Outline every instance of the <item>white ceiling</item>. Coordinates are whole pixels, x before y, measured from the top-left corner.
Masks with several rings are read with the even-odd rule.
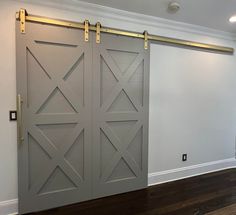
[[[236,0],[175,0],[181,4],[181,9],[175,14],[171,14],[167,12],[167,8],[168,4],[171,0],[79,0],[82,1],[97,4],[114,8],[129,11],[163,18],[178,21],[207,27],[227,32],[236,33],[236,24],[229,23],[228,18],[235,14],[236,16]]]

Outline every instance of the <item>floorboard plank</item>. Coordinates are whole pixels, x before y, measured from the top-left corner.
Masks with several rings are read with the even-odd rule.
[[[218,210],[205,214],[207,215],[235,215],[236,213],[236,204],[235,204],[228,206]]]

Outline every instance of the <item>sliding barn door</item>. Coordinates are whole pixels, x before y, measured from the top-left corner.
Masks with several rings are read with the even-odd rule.
[[[147,186],[147,177],[148,129],[148,124],[149,66],[149,50],[144,50],[143,40],[113,35],[103,34],[101,44],[94,43],[93,50],[93,76],[94,78],[93,105],[93,193],[94,197],[98,197],[140,189]]]
[[[147,184],[148,121],[149,71],[149,50],[144,49],[143,40],[106,34],[101,34],[101,43],[96,45],[95,34],[90,32],[90,42],[84,42],[84,31],[80,30],[26,22],[26,34],[21,34],[19,30],[19,22],[17,22],[16,36],[17,52],[17,93],[22,102],[18,103],[18,144],[19,212],[24,213],[52,208],[100,197],[145,188]]]
[[[25,213],[31,211],[36,211],[78,202],[91,199],[91,138],[92,134],[91,129],[91,89],[92,73],[91,69],[92,49],[91,42],[84,42],[84,32],[79,30],[31,23],[26,23],[26,34],[21,34],[19,30],[19,24],[17,21],[17,92],[22,98],[22,109],[18,114],[22,114],[22,121],[18,121],[24,140],[18,142],[19,182],[19,213]]]

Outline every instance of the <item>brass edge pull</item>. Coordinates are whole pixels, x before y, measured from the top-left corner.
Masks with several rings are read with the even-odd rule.
[[[22,105],[23,101],[20,94],[18,94],[17,97],[17,120],[18,136],[18,140],[19,144],[23,142],[24,140],[22,132]]]

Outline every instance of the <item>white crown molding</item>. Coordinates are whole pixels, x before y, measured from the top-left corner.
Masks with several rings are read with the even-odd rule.
[[[164,183],[174,181],[191,177],[208,173],[232,168],[236,168],[236,159],[234,158],[229,158],[231,159],[227,159],[210,162],[185,167],[181,168],[173,169],[159,172],[153,173],[148,174],[148,185],[150,186]]]
[[[0,202],[0,215],[13,215],[17,214],[18,208],[18,199],[14,199],[12,200],[4,201]]]
[[[153,27],[159,29],[166,29],[174,31],[201,35],[206,36],[233,41],[236,39],[236,34],[231,33],[217,30],[201,26],[184,23],[156,17],[135,13],[103,6],[80,1],[78,0],[51,0],[45,1],[37,0],[31,1],[33,0],[14,0],[14,1],[33,4],[60,9],[72,11],[81,14],[89,15],[101,18],[113,19],[136,24],[147,26],[147,31],[148,27]],[[112,27],[111,25],[107,27]]]

